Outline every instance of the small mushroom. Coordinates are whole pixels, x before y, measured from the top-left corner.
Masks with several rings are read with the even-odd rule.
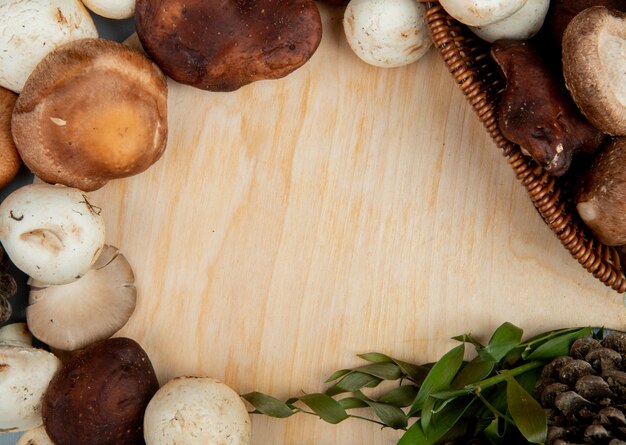
[[[16,445],[55,445],[46,433],[44,428],[45,427],[42,426],[29,430],[22,434]]]
[[[593,161],[587,172],[580,181],[576,196],[576,208],[581,218],[601,242],[608,245],[626,245],[626,172],[624,168],[626,161],[626,138],[615,138]]]
[[[626,13],[597,6],[585,10],[576,16],[567,27],[563,39],[563,71],[566,85],[578,107],[594,126],[608,134],[626,136]]]
[[[249,445],[251,438],[251,424],[249,415],[244,404],[238,394],[226,385],[214,379],[205,377],[180,377],[167,382],[154,396],[147,407],[144,420],[144,436],[146,445],[195,445],[200,444]]]
[[[105,231],[101,211],[86,194],[79,190],[62,186],[55,186],[44,184],[32,184],[20,188],[7,197],[0,205],[0,239],[9,257],[18,268],[33,278],[43,283],[52,284],[64,284],[76,280],[85,274],[97,259],[104,245]]]
[[[425,5],[412,0],[351,0],[345,11],[343,22],[345,34],[349,45],[358,57],[367,63],[375,66],[388,68],[402,66],[415,62],[425,54],[431,46],[432,42],[428,28],[424,19],[426,9]]]
[[[508,17],[493,23],[477,27],[470,27],[470,30],[483,40],[490,42],[503,39],[522,40],[527,40],[534,36],[541,28],[543,24],[550,4],[550,0],[527,0],[525,4],[517,11]]]
[[[82,348],[94,342],[108,338],[124,326],[134,311],[136,300],[136,291],[133,272],[127,260],[115,247],[105,246],[97,261],[83,277],[69,284],[47,286],[32,279],[28,306],[26,310],[27,321],[31,331],[35,337],[52,347],[65,351],[71,351]]]
[[[48,435],[56,445],[135,445],[143,443],[143,417],[146,406],[158,388],[158,383],[154,369],[146,353],[139,344],[128,338],[111,338],[91,345],[72,356],[51,381],[43,399],[42,414],[46,431]]]
[[[0,296],[0,324],[7,322],[10,318],[12,314],[12,307],[10,301],[6,298],[2,296]]]
[[[21,160],[11,134],[11,118],[17,95],[7,89],[0,87],[0,190],[12,181],[17,174],[21,165]]]
[[[132,17],[135,11],[135,0],[82,0],[83,3],[88,9],[101,16],[112,19],[126,19]]]
[[[88,12],[79,0],[5,0],[0,3],[0,16],[3,22],[3,26],[0,38],[0,85],[18,93],[22,90],[25,82],[38,63],[51,51],[65,43],[78,39],[99,37],[95,26]]]
[[[497,41],[492,46],[492,56],[503,71],[507,83],[498,112],[498,122],[503,135],[509,140],[519,145],[523,152],[531,157],[547,171],[556,176],[562,176],[569,168],[575,153],[581,152],[587,154],[594,153],[604,140],[604,135],[585,120],[563,86],[560,74],[549,67],[535,46],[528,42],[510,41]]]
[[[12,118],[12,133],[18,150],[27,167],[45,182],[62,184],[87,191],[99,189],[111,179],[135,175],[145,170],[160,158],[165,148],[167,139],[167,86],[165,77],[155,65],[143,55],[122,44],[102,39],[85,39],[69,43],[47,55],[31,75],[16,103]]]
[[[25,324],[6,325],[0,329],[0,432],[15,432],[28,430],[42,424],[41,409],[42,398],[52,377],[60,367],[60,361],[52,354],[41,349],[33,348],[28,341],[28,337],[25,333]]]
[[[450,15],[462,23],[471,26],[482,26],[502,20],[510,16],[523,7],[527,0],[441,0],[440,3],[446,11]]]
[[[135,20],[137,33],[145,50],[169,77],[179,82],[210,91],[232,91],[252,82],[265,79],[277,79],[286,76],[306,63],[317,49],[322,37],[321,17],[314,0],[243,0],[233,1],[211,0],[188,0],[184,2],[177,0],[137,0]]]

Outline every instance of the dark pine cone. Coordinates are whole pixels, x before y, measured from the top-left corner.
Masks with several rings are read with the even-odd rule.
[[[9,300],[9,298],[13,297],[17,291],[17,286],[15,281],[11,275],[7,271],[7,260],[1,247],[0,248],[0,324],[6,322],[10,317],[12,313],[12,309]]]
[[[612,333],[601,341],[590,338],[578,339],[571,347],[570,356],[558,357],[543,368],[541,377],[535,388],[535,397],[547,411],[548,423],[547,445],[589,444],[626,445],[626,374],[624,366],[626,362],[626,334]]]

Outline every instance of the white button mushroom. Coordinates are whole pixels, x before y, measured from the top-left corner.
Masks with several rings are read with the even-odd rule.
[[[425,54],[431,46],[432,42],[424,17],[426,6],[414,0],[351,0],[346,8],[343,21],[345,33],[348,43],[357,56],[367,63],[379,67],[396,67],[405,65],[415,62]]]
[[[36,428],[26,431],[20,438],[16,445],[55,445],[46,433],[44,425]]]
[[[15,333],[24,331],[25,324],[18,324],[16,328],[13,324],[0,329],[0,432],[12,432],[23,431],[40,426],[43,421],[41,415],[41,405],[44,394],[50,381],[62,364],[53,354],[46,351],[34,348],[25,342]]]
[[[146,445],[248,445],[251,439],[251,424],[249,415],[239,395],[226,385],[212,378],[200,377],[180,377],[172,380],[159,389],[147,406],[144,419],[144,436]]]
[[[0,2],[0,14],[3,24],[0,31],[0,86],[4,87],[19,93],[22,89],[26,80],[35,67],[46,54],[65,43],[77,39],[98,37],[98,33],[89,13],[79,0],[6,0]]]
[[[126,19],[132,17],[135,12],[135,8],[136,0],[82,0],[85,6],[92,11],[97,14],[104,17],[114,19]]]
[[[135,309],[136,295],[133,272],[127,260],[115,247],[105,246],[98,260],[88,272],[80,279],[68,284],[47,286],[30,279],[31,288],[28,305],[26,312],[28,325],[34,336],[50,346],[65,351],[71,351],[82,348],[90,344],[110,337],[125,325]]]
[[[521,40],[527,40],[534,36],[541,28],[543,24],[550,5],[550,0],[527,0],[523,7],[509,17],[490,24],[478,27],[469,27],[477,36],[486,41],[491,42],[502,39]]]
[[[45,184],[32,184],[20,188],[7,197],[0,205],[0,239],[6,252],[16,266],[34,279],[47,284],[65,284],[80,278],[88,271],[97,259],[104,245],[105,231],[103,219],[98,208],[85,193],[77,189]]]
[[[471,26],[483,26],[503,19],[510,16],[520,9],[526,2],[526,0],[440,0],[440,3],[447,13],[462,23]]]

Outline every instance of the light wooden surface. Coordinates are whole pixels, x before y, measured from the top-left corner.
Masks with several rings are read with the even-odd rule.
[[[129,179],[112,182],[92,196],[106,218],[109,242],[121,248],[135,269],[139,291],[138,309],[120,334],[137,339],[150,354],[161,382],[180,375],[207,375],[220,378],[241,393],[257,389],[280,397],[325,389],[322,382],[334,369],[361,364],[354,354],[377,350],[415,363],[434,359],[453,345],[449,337],[469,331],[484,339],[500,322],[511,321],[530,333],[563,326],[600,325],[623,329],[626,315],[621,296],[604,287],[575,262],[543,224],[510,170],[472,113],[434,50],[417,64],[396,70],[374,69],[357,60],[344,42],[339,15],[324,9],[324,41],[311,62],[284,80],[257,83],[234,93],[209,93],[170,83],[170,140],[165,156],[147,172]],[[253,416],[254,445],[394,444],[400,434],[351,420],[333,427],[311,417],[272,420]]]

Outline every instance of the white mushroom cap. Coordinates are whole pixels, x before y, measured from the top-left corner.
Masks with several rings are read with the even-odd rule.
[[[470,26],[483,26],[503,19],[510,16],[521,8],[526,2],[526,0],[439,0],[445,11],[460,22]]]
[[[477,36],[486,41],[491,42],[502,39],[523,40],[531,39],[541,28],[543,24],[550,5],[550,0],[527,0],[523,7],[509,17],[490,24],[478,27],[469,27]]]
[[[5,0],[0,3],[0,16],[3,24],[0,35],[0,86],[4,87],[19,93],[22,89],[26,80],[35,67],[44,56],[62,44],[77,39],[99,37],[96,28],[88,12],[79,0]]]
[[[343,21],[346,38],[350,46],[357,56],[367,63],[375,66],[388,68],[402,66],[415,62],[427,52],[432,43],[431,37],[424,19],[425,5],[419,3],[414,0],[351,0],[346,8]]]
[[[244,404],[238,394],[226,385],[212,378],[200,377],[182,377],[172,380],[159,389],[147,406],[144,419],[144,437],[147,445],[248,445],[251,439],[251,424],[249,415]]]
[[[95,13],[106,18],[117,19],[126,19],[131,17],[134,15],[136,2],[135,0],[82,0],[85,6]]]
[[[125,325],[135,309],[136,299],[136,291],[133,272],[127,260],[115,247],[105,246],[93,268],[78,280],[68,284],[47,286],[32,280],[28,306],[26,312],[28,324],[33,335],[50,346],[65,351],[71,351],[82,348],[90,344],[110,337]]]
[[[77,189],[45,184],[32,184],[20,188],[7,197],[0,205],[0,239],[7,254],[18,268],[40,282],[50,284],[62,284],[71,282],[83,276],[97,259],[104,245],[105,233],[104,223],[99,208],[93,205],[91,199],[83,192]]]
[[[6,344],[10,343],[15,345],[28,347],[32,345],[32,336],[28,328],[26,323],[13,323],[3,326],[0,330],[0,343]]]
[[[44,425],[36,428],[29,430],[22,434],[16,445],[55,445],[46,433]]]
[[[46,351],[12,341],[0,342],[0,431],[12,432],[23,431],[42,425],[41,408],[42,399],[50,381],[61,365],[60,361],[52,354]]]

